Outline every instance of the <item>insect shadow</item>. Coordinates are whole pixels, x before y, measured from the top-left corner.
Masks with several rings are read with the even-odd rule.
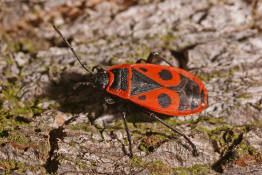
[[[104,114],[115,115],[116,120],[121,119],[121,112],[128,112],[127,120],[135,125],[135,123],[144,122],[151,122],[156,121],[151,118],[146,116],[148,115],[143,108],[139,106],[121,99],[114,97],[108,94],[104,91],[97,88],[95,88],[88,84],[90,78],[89,74],[82,74],[78,72],[66,71],[58,74],[56,80],[51,80],[46,90],[48,98],[56,101],[59,105],[58,109],[63,112],[66,112],[74,114],[81,114],[79,113],[87,114],[91,122]],[[108,104],[105,99],[108,99],[111,98],[114,100],[113,104]],[[159,116],[164,119],[170,116]]]
[[[88,74],[83,74],[76,72],[69,72],[65,71],[61,73],[60,73],[55,80],[51,81],[48,87],[47,88],[47,96],[51,99],[55,100],[59,105],[59,109],[63,112],[67,112],[75,114],[83,113],[87,113],[98,112],[100,112],[96,110],[101,110],[99,105],[102,104],[104,94],[103,91],[100,91],[96,89],[91,86],[85,85],[89,78]]]

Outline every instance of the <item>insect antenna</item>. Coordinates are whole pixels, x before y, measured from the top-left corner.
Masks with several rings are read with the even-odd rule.
[[[80,64],[87,72],[92,73],[92,72],[85,67],[83,63],[82,65],[82,62],[81,62],[79,57],[76,53],[73,48],[67,40],[60,31],[54,24],[53,27],[55,30],[61,37],[68,47],[69,47],[73,54],[76,58]]]

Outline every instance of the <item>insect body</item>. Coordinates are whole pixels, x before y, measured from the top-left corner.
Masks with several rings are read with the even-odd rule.
[[[202,82],[195,76],[185,70],[173,67],[145,63],[147,64],[124,64],[112,66],[103,74],[101,73],[96,75],[106,77],[106,79],[98,77],[99,80],[103,79],[102,84],[108,93],[115,95],[121,98],[129,100],[154,112],[169,115],[186,115],[196,113],[202,111],[207,105],[207,92]]]
[[[175,116],[193,114],[201,111],[207,107],[207,90],[201,81],[195,76],[185,70],[174,67],[156,52],[151,53],[145,63],[115,65],[105,70],[97,66],[92,69],[97,69],[97,72],[92,72],[83,65],[74,50],[58,29],[54,25],[54,28],[63,39],[75,56],[83,68],[92,75],[91,78],[93,84],[97,87],[104,89],[109,93],[121,98],[135,103],[140,106],[141,106],[151,112],[149,116],[157,120],[170,129],[184,137],[192,147],[194,155],[198,155],[196,147],[192,141],[185,135],[159,118],[155,113]],[[126,121],[126,112],[123,111],[122,115],[129,142],[130,157],[133,157],[130,133]],[[171,66],[167,66],[152,64],[153,58],[158,58],[168,63]]]

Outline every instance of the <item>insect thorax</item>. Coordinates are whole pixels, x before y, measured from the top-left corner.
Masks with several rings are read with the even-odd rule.
[[[104,70],[99,70],[94,76],[94,83],[96,87],[101,87],[99,88],[105,89],[107,86],[109,82],[109,77],[108,73]]]

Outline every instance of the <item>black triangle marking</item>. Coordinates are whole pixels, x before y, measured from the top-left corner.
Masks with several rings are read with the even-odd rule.
[[[150,78],[143,74],[133,68],[132,69],[131,87],[131,93],[130,91],[131,96],[139,94],[150,91],[151,90],[157,89],[161,87],[163,87],[162,86]]]

